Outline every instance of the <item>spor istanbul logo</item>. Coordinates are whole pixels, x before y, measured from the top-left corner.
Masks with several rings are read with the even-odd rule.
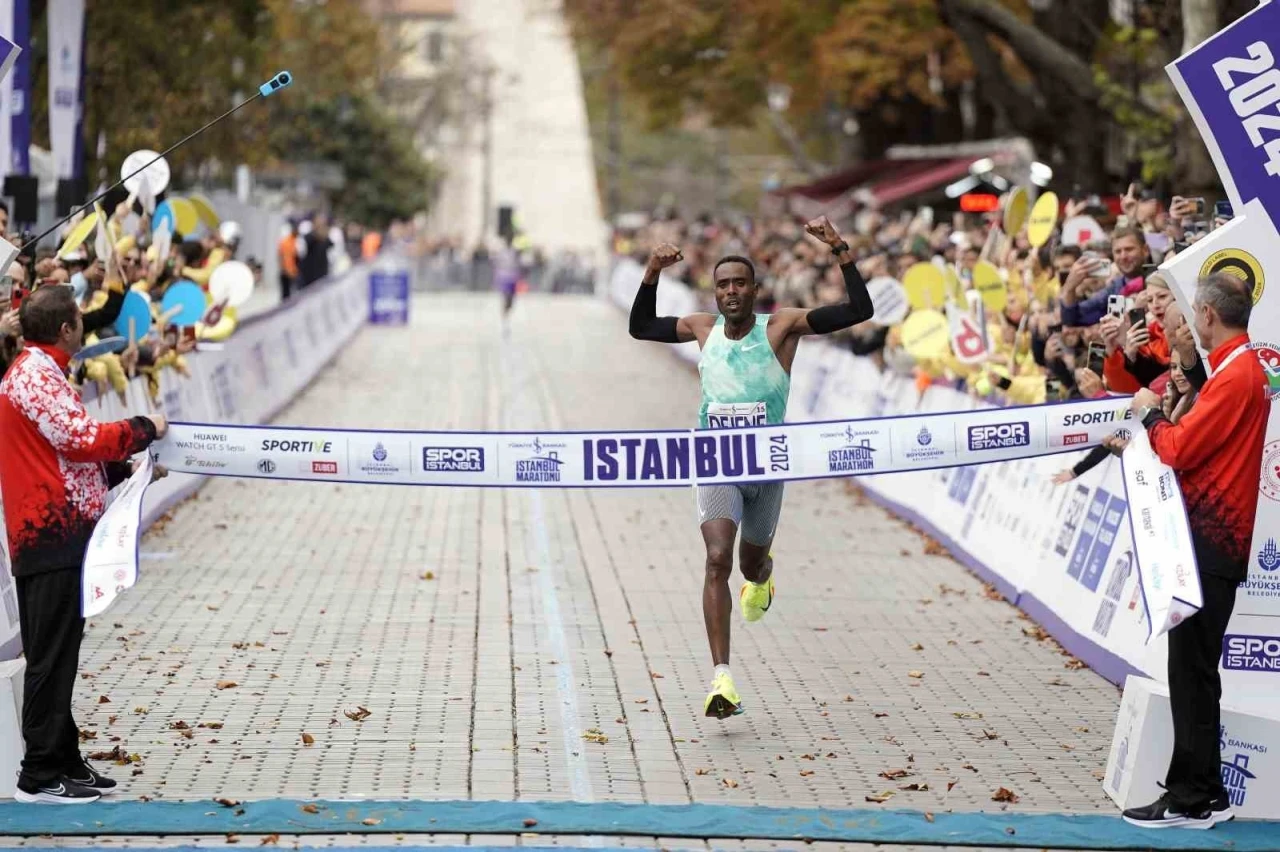
[[[531,442],[514,442],[507,445],[512,449],[524,450],[527,454],[524,458],[517,459],[515,465],[516,482],[538,483],[561,482],[561,468],[564,462],[560,457],[560,451],[566,448],[566,444],[562,442],[545,442],[536,436]]]

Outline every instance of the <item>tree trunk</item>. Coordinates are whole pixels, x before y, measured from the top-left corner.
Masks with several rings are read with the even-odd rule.
[[[1179,121],[1176,138],[1175,179],[1175,191],[1184,196],[1212,189],[1220,184],[1216,170],[1198,130],[1190,116],[1184,113]],[[1182,13],[1184,36],[1182,53],[1188,53],[1219,30],[1218,0],[1182,0]]]

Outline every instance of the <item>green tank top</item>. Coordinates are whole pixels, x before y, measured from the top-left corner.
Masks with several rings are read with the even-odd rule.
[[[703,347],[698,368],[701,377],[702,399],[699,420],[700,428],[723,428],[784,423],[791,379],[779,362],[767,338],[768,314],[757,314],[755,324],[749,334],[741,340],[731,340],[724,335],[724,316],[718,318]]]

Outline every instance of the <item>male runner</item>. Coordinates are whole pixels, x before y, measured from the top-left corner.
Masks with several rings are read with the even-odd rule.
[[[758,286],[750,259],[737,256],[723,257],[714,268],[714,289],[719,316],[702,313],[681,317],[656,317],[656,289],[660,271],[682,260],[680,249],[668,243],[657,246],[652,252],[630,315],[630,333],[633,338],[670,343],[697,341],[702,351],[699,367],[702,391],[699,427],[708,429],[746,422],[762,425],[784,423],[790,382],[790,371],[800,337],[845,329],[872,318],[874,310],[867,288],[845,243],[825,216],[806,224],[806,232],[830,246],[840,262],[849,302],[812,309],[784,308],[771,315],[753,313]],[[712,689],[703,706],[707,716],[723,719],[742,712],[742,703],[729,670],[731,600],[728,582],[732,572],[734,544],[740,527],[739,565],[746,580],[740,592],[741,611],[749,623],[761,619],[775,597],[770,549],[782,505],[783,482],[741,485],[718,485],[695,488],[706,552],[703,610],[714,666]]]

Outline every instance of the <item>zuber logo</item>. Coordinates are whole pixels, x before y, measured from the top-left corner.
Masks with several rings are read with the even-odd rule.
[[[329,461],[311,461],[311,467],[312,473],[318,474],[335,475],[339,472],[337,462]]]
[[[1063,436],[1063,446],[1071,446],[1088,443],[1089,441],[1089,433],[1070,433]]]
[[[536,436],[532,442],[517,442],[507,445],[512,449],[523,450],[531,454],[515,461],[516,482],[559,482],[561,478],[561,467],[564,462],[560,457],[559,451],[567,446],[562,442],[545,442]]]

